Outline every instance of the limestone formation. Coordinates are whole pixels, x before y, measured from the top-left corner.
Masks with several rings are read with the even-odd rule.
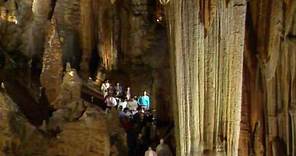
[[[106,119],[103,113],[98,111],[98,109],[89,105],[80,98],[81,90],[81,80],[78,75],[75,69],[72,69],[68,63],[61,87],[61,91],[58,93],[60,94],[54,102],[54,106],[56,110],[53,114],[52,118],[49,121],[47,128],[49,132],[55,132],[56,138],[52,138],[49,143],[49,147],[47,151],[48,156],[53,155],[69,155],[78,156],[83,154],[93,156],[97,155],[108,156],[110,152],[110,147],[108,130],[109,126],[107,124]]]
[[[77,121],[73,122],[65,122],[62,127],[61,133],[57,134],[56,138],[50,142],[49,147],[47,154],[48,156],[55,155],[65,155],[78,156],[82,155],[97,156],[97,155],[104,156],[109,156],[110,151],[110,147],[108,131],[108,127],[104,118],[104,114],[98,113],[96,109],[88,107],[81,118]]]
[[[83,0],[0,0],[0,81],[5,80],[6,88],[0,90],[0,155],[96,155],[109,155],[111,149],[123,154],[127,145],[121,146],[126,139],[114,112],[107,116],[98,108],[82,100],[81,88],[90,75],[92,79],[97,78],[97,86],[107,79],[131,86],[133,94],[139,95],[146,89],[150,94],[157,119],[175,123],[177,151],[176,155],[184,156],[191,155],[227,155],[231,156],[266,155],[283,155],[292,156],[296,155],[296,100],[295,96],[296,24],[296,0],[290,0]],[[32,125],[38,123],[44,119],[43,125]],[[34,121],[37,115],[43,118]],[[25,92],[22,96],[12,96]],[[44,89],[46,96],[42,94]],[[109,129],[115,130],[110,133]]]
[[[97,27],[99,39],[98,42],[98,52],[102,60],[102,65],[106,70],[111,71],[112,69],[116,69],[117,61],[117,39],[116,37],[118,32],[116,30],[117,28],[115,16],[116,12],[116,7],[108,0],[103,0],[104,5],[99,5],[98,10],[99,10],[99,14],[97,16],[98,23]]]
[[[225,1],[210,1],[206,5],[204,0],[195,1],[171,0],[167,7],[166,15],[169,19],[169,25],[170,49],[173,55],[173,59],[175,78],[175,100],[176,104],[175,109],[175,122],[179,127],[177,132],[178,146],[177,151],[178,155],[199,155],[205,150],[212,151],[217,144],[218,136],[221,135],[225,138],[227,143],[226,150],[227,155],[238,155],[238,148],[241,114],[242,75],[245,27],[246,5],[246,0],[239,0],[229,1],[228,7]]]
[[[295,5],[296,7],[295,1],[288,1],[284,0],[274,1],[271,3],[267,0],[261,1],[250,1],[248,9],[247,28],[247,35],[245,57],[247,72],[244,73],[247,81],[243,84],[250,89],[249,96],[249,105],[251,116],[250,124],[253,128],[258,120],[262,123],[264,128],[260,133],[260,144],[265,145],[265,155],[272,155],[272,151],[283,151],[287,155],[295,155],[295,143],[293,143],[295,137],[291,139],[293,135],[295,127],[293,123],[293,118],[290,118],[289,111],[295,107],[295,83],[295,40],[293,39],[295,35]],[[259,149],[254,149],[252,150],[256,151]]]
[[[9,117],[10,119],[10,113],[15,112],[16,112],[15,108],[12,107],[14,106],[10,103],[8,103],[8,98],[6,94],[0,93],[0,123],[1,121],[0,128],[0,155],[5,155],[4,151],[7,150],[12,150],[10,149],[11,144],[13,141],[13,134],[10,130]]]
[[[46,140],[42,139],[42,136],[35,127],[28,122],[18,109],[18,107],[6,93],[0,93],[0,123],[1,121],[0,128],[0,155],[6,156],[23,155],[41,155],[44,151],[46,147]]]
[[[80,3],[80,23],[80,35],[82,46],[81,44],[82,50],[81,68],[84,78],[88,78],[89,74],[89,62],[91,58],[92,53],[94,49],[95,45],[94,41],[95,35],[94,33],[96,32],[94,29],[95,24],[94,21],[92,5],[92,0],[81,0]]]
[[[59,93],[60,89],[60,86],[62,82],[63,69],[62,58],[62,54],[61,43],[59,35],[57,30],[56,19],[53,19],[50,26],[49,26],[45,51],[43,55],[43,64],[41,76],[41,83],[44,88],[48,99],[50,103],[54,101],[57,97]]]

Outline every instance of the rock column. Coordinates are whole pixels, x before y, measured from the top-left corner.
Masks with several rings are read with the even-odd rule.
[[[203,153],[215,153],[215,149],[224,141],[227,145],[224,149],[228,155],[238,155],[238,146],[241,115],[242,78],[245,29],[246,4],[245,0],[222,1],[218,0],[207,1],[201,0],[194,1],[190,0],[172,0],[165,6],[169,24],[168,24],[170,39],[170,49],[173,54],[172,61],[175,72],[175,89],[176,97],[175,120],[176,124],[179,128],[177,132],[178,147],[177,151],[178,155],[197,155]]]

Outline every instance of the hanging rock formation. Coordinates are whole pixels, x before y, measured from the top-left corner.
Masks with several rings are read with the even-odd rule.
[[[88,78],[90,72],[90,68],[89,67],[91,58],[95,43],[94,44],[95,38],[95,33],[96,31],[94,30],[95,26],[94,17],[94,13],[92,8],[92,4],[93,4],[92,0],[81,0],[80,3],[80,35],[82,54],[81,62],[80,67],[82,75],[84,78]]]
[[[116,69],[117,61],[117,41],[116,37],[118,32],[116,32],[116,22],[115,18],[116,8],[109,0],[106,0],[102,2],[105,4],[98,7],[99,11],[98,18],[98,34],[99,38],[98,45],[98,50],[102,60],[102,65],[106,70],[111,71],[112,69]]]
[[[169,19],[169,25],[170,49],[172,53],[175,77],[175,99],[176,105],[175,112],[175,122],[178,126],[177,137],[179,147],[177,150],[178,155],[201,155],[203,152],[208,153],[214,153],[220,142],[226,142],[225,151],[227,155],[238,155],[238,147],[241,113],[242,75],[245,28],[246,4],[246,0],[233,0],[227,5],[225,1],[215,0],[207,2],[203,0],[192,1],[178,0],[171,0],[166,6],[166,15]]]

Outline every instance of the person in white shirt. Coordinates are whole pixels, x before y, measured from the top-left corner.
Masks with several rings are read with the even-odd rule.
[[[118,107],[120,107],[121,105],[122,109],[123,109],[127,107],[127,101],[123,99],[119,99]]]
[[[106,80],[103,84],[102,82],[101,89],[102,93],[103,92],[104,97],[106,97],[108,94],[108,90],[110,86],[109,80]]]
[[[118,104],[117,103],[116,99],[112,96],[108,95],[105,100],[106,106],[110,108],[114,107]]]

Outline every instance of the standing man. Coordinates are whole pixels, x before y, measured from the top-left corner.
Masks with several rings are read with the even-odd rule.
[[[108,90],[110,86],[109,80],[106,80],[103,84],[102,82],[101,89],[101,90],[104,96],[104,99],[108,94]]]
[[[146,91],[144,91],[144,95],[139,98],[138,101],[139,105],[143,107],[142,108],[146,109],[144,110],[149,110],[150,108],[150,97],[148,96]]]
[[[160,144],[157,146],[156,151],[157,155],[160,156],[171,156],[173,155],[168,145],[164,143],[164,139],[161,138],[160,140]]]
[[[111,108],[117,106],[117,102],[115,98],[116,97],[110,96],[112,95],[107,95],[106,100],[105,98],[105,103],[107,108],[106,109],[106,113],[110,112],[109,111],[109,110],[113,109]]]

